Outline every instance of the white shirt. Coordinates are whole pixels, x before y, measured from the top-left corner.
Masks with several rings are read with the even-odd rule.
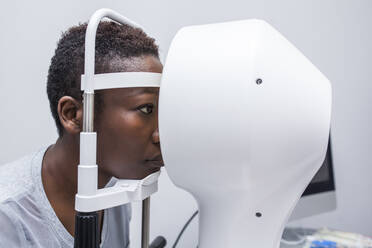
[[[25,247],[50,248],[69,248],[73,247],[74,239],[59,220],[46,196],[43,186],[41,176],[42,161],[46,150],[46,147],[37,152],[11,163],[0,166],[0,247],[15,248]],[[104,218],[101,235],[101,248],[129,247],[129,223],[131,216],[131,206],[128,204],[112,208],[104,211]],[[112,179],[107,186],[113,185],[116,179]]]

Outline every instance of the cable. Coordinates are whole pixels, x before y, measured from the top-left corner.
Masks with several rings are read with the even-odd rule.
[[[281,239],[281,243],[291,246],[297,246],[306,242],[307,238],[308,237],[304,234],[306,233],[299,234],[299,232],[297,231],[293,231],[293,228],[292,230],[292,234],[293,234],[299,239],[295,240],[289,240],[284,238],[285,235],[284,234],[285,231],[284,231]],[[285,229],[290,231],[292,229]],[[302,230],[304,232],[301,228],[300,230]]]
[[[172,248],[176,248],[177,245],[181,237],[188,226],[198,213],[199,212],[198,210],[194,212],[194,213],[185,224],[182,229],[174,243],[172,247]]]
[[[292,241],[288,240],[282,238],[281,241],[281,243],[291,246],[299,245],[305,242],[306,241],[306,237],[304,237],[299,240]]]

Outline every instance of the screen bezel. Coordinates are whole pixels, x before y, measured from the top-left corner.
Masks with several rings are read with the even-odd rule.
[[[302,196],[306,196],[324,192],[333,191],[335,191],[334,173],[333,170],[333,161],[332,152],[331,137],[329,137],[326,156],[324,161],[327,161],[329,165],[328,168],[329,176],[329,180],[321,182],[314,183],[310,182],[310,183],[307,187],[302,195]]]

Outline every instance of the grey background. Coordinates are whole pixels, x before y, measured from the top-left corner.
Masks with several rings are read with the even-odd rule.
[[[49,109],[45,87],[48,66],[57,41],[62,31],[74,24],[88,20],[89,16],[99,7],[110,7],[132,19],[146,27],[146,31],[157,39],[164,59],[172,38],[181,26],[254,18],[264,19],[271,24],[293,43],[329,78],[333,85],[333,112],[332,123],[334,168],[338,201],[338,207],[336,211],[297,221],[294,225],[317,227],[325,226],[372,236],[372,170],[371,149],[372,145],[371,114],[372,85],[371,80],[372,36],[372,1],[322,0],[306,1],[292,0],[231,0],[227,1],[197,0],[180,1],[168,0],[104,1],[100,0],[80,1],[73,0],[55,1],[38,1],[15,0],[0,2],[0,28],[1,32],[0,45],[0,164],[10,161],[55,141],[56,131]],[[172,243],[184,223],[196,208],[196,204],[190,195],[174,187],[163,172],[160,184],[160,191],[152,199],[152,237],[162,234]],[[140,208],[135,203],[132,225],[132,247],[139,247],[140,228],[139,224]],[[193,222],[180,243],[180,247],[196,247],[197,223]]]

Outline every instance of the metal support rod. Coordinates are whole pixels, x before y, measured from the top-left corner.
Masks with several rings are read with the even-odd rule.
[[[148,248],[149,246],[149,228],[150,210],[150,196],[142,201],[142,239],[141,248]]]
[[[93,127],[94,121],[94,93],[86,93],[86,91],[83,95],[83,132],[93,132],[94,126]]]

